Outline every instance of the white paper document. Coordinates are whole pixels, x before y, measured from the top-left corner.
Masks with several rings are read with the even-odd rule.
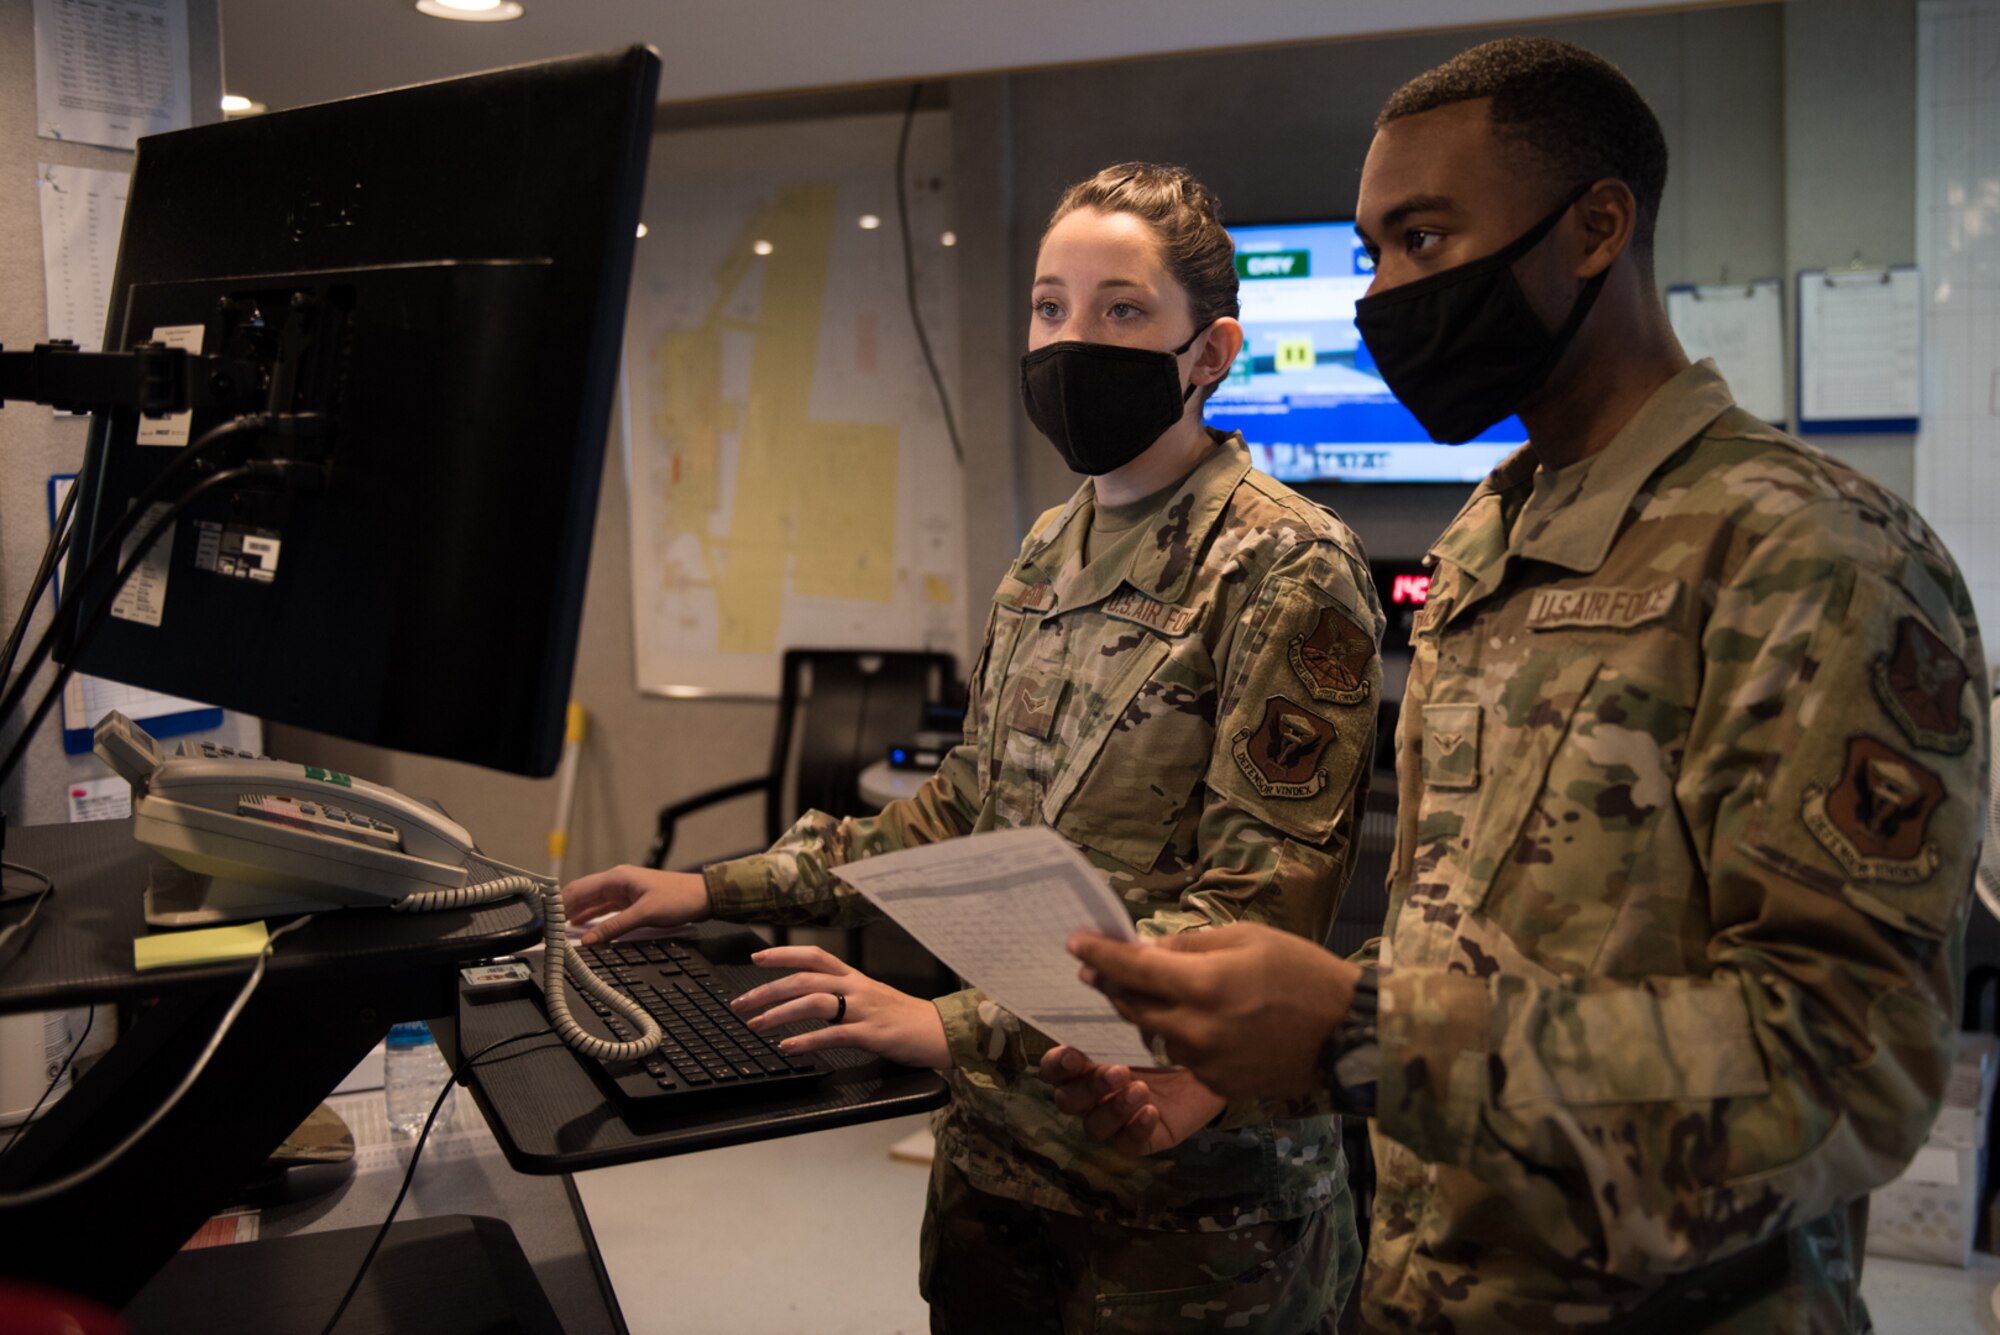
[[[1911,267],[1872,271],[1804,271],[1798,277],[1798,318],[1800,334],[1800,416],[1802,429],[1808,431],[1818,422],[1908,421],[1919,418],[1921,409],[1921,291],[1917,269]]]
[[[83,351],[99,351],[105,326],[129,183],[129,173],[40,163],[37,180],[41,220],[49,338],[73,340]]]
[[[969,836],[843,865],[837,873],[957,973],[1028,1024],[1100,1062],[1147,1067],[1158,1065],[1136,1028],[1118,1016],[1108,999],[1078,979],[1079,964],[1064,948],[1070,934],[1089,930],[1122,940],[1138,939],[1130,918],[1099,871],[1055,831],[1038,827]]]
[[[1669,288],[1666,307],[1675,333],[1690,360],[1713,359],[1739,405],[1766,422],[1781,424],[1787,420],[1782,285],[1776,278],[1742,284]]]
[[[67,790],[69,817],[71,823],[128,818],[131,813],[131,795],[129,782],[115,775],[102,778],[82,780],[71,783]]]
[[[120,683],[78,672],[66,683],[62,698],[63,727],[66,731],[94,728],[106,713],[115,709],[137,722],[216,708],[212,705]],[[50,516],[59,511],[75,481],[74,475],[56,477]],[[122,780],[111,780],[125,794],[126,810],[115,813],[119,816],[129,815],[129,790]],[[73,793],[71,820],[104,819],[102,814],[78,816]],[[161,538],[162,547],[171,542],[170,534]],[[60,598],[61,578],[57,571],[57,593]],[[153,557],[149,556],[147,565],[153,564]]]
[[[141,136],[187,127],[192,123],[190,61],[185,0],[34,0],[34,22],[38,131],[42,137],[130,150]]]

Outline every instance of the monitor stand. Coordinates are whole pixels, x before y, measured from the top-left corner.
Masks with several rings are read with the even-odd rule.
[[[271,888],[197,873],[162,860],[150,866],[144,899],[146,923],[152,927],[189,927],[258,920],[273,917],[331,911],[344,906],[336,903],[308,898],[293,891]]]

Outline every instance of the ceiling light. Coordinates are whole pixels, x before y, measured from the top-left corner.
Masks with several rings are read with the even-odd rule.
[[[648,229],[645,223],[642,221],[637,224],[636,235],[639,239],[648,236]]]
[[[249,98],[234,94],[224,94],[220,101],[220,109],[226,113],[242,113],[250,111],[255,105]]]
[[[525,8],[514,0],[414,0],[417,11],[432,17],[465,21],[484,22],[504,21],[521,18]]]
[[[859,227],[864,230],[875,230],[881,226],[881,218],[871,213],[861,215],[858,220]]]
[[[760,256],[769,256],[775,249],[770,241],[761,239],[754,242],[752,248],[754,253]]]
[[[958,239],[954,231],[946,231],[940,236],[940,244],[946,247],[951,247],[956,245]]]

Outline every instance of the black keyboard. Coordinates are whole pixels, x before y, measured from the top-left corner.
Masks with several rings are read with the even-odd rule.
[[[658,1051],[641,1061],[584,1062],[628,1111],[652,1115],[713,1102],[789,1095],[822,1079],[831,1068],[816,1055],[788,1056],[777,1048],[779,1039],[823,1026],[815,1022],[783,1025],[760,1036],[727,1007],[733,998],[785,972],[711,961],[682,940],[657,939],[577,948],[578,957],[604,980],[633,999],[659,1023],[666,1037]],[[571,984],[565,987],[570,1011],[582,1028],[597,1037],[625,1041],[638,1035],[625,1018]]]

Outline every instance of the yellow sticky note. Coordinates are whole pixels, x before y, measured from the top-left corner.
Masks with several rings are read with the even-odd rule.
[[[135,968],[141,972],[164,968],[187,967],[228,960],[254,958],[266,948],[269,939],[265,923],[256,922],[185,931],[156,933],[133,941]]]

